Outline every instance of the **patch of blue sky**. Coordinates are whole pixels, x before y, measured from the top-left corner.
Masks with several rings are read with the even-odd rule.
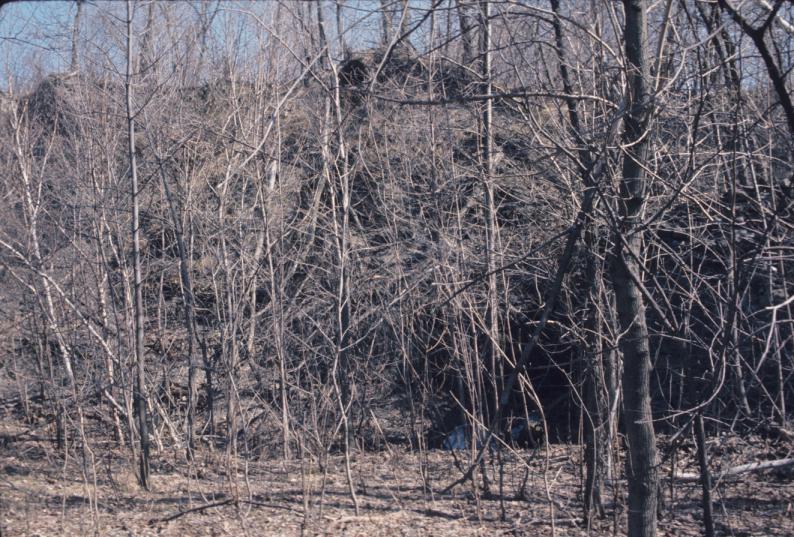
[[[23,1],[9,4],[0,9],[0,90],[8,92],[10,85],[17,87],[35,81],[48,74],[68,71],[70,66],[72,35],[76,6],[74,1]],[[216,11],[210,27],[209,46],[231,60],[234,67],[252,63],[269,46],[279,46],[285,37],[308,39],[306,32],[316,32],[316,27],[303,29],[294,23],[307,8],[316,9],[315,5],[292,1],[263,0],[257,1],[174,2],[169,6],[188,29],[201,15]],[[125,6],[123,2],[89,2],[84,2],[80,34],[81,65],[92,63],[100,69],[121,72],[123,60]],[[379,45],[382,32],[382,9],[391,9],[396,32],[402,7],[402,0],[339,0],[346,44],[354,51],[366,50]],[[326,0],[321,3],[326,35],[332,48],[332,56],[341,59],[341,51],[337,50],[336,0]],[[436,0],[410,0],[411,26],[421,19]],[[141,33],[145,24],[148,2],[135,1],[135,26]],[[418,50],[422,50],[430,23],[426,20],[412,35],[410,41]],[[274,24],[274,14],[279,5],[289,16],[280,18],[282,24]],[[446,18],[443,8],[437,17],[437,23]],[[308,16],[315,19],[316,11]]]
[[[43,73],[58,71],[68,68],[71,36],[71,26],[76,9],[75,3],[63,1],[43,2],[26,1],[9,4],[0,9],[0,63],[3,67],[0,76],[0,88],[7,92],[9,84]]]

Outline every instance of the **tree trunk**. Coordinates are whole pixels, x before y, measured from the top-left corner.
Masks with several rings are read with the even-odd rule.
[[[132,91],[133,61],[132,57],[133,13],[132,0],[127,1],[127,59],[125,84],[128,137],[128,147],[131,182],[133,256],[134,270],[134,306],[136,381],[135,392],[135,404],[137,409],[140,438],[139,483],[141,487],[148,490],[149,486],[149,442],[147,420],[145,370],[144,365],[144,318],[142,292],[142,280],[139,235],[140,226],[139,217],[139,198],[136,155],[135,150],[135,134],[134,117],[132,109]]]
[[[702,490],[703,515],[705,532],[705,537],[714,537],[714,532],[711,495],[711,478],[708,465],[708,458],[702,413],[698,413],[695,419],[695,429]]]
[[[188,376],[186,423],[186,457],[192,461],[195,447],[194,429],[195,425],[195,412],[197,395],[196,380],[196,362],[194,354],[194,345],[196,338],[195,303],[189,265],[188,254],[182,222],[177,206],[177,202],[169,187],[164,166],[155,141],[149,129],[146,130],[150,146],[153,150],[169,212],[173,225],[179,258],[179,269],[185,326],[187,333],[187,354]]]
[[[604,427],[609,407],[606,386],[600,382],[603,376],[600,328],[601,324],[598,305],[600,294],[600,273],[596,258],[597,238],[593,223],[589,217],[584,223],[585,246],[584,250],[585,280],[590,282],[586,290],[582,289],[590,306],[585,321],[586,344],[583,355],[584,381],[584,425],[586,477],[584,483],[584,518],[589,527],[593,507],[597,508],[602,517],[604,512],[601,500],[604,469],[607,465],[606,448],[609,444],[609,429]],[[578,103],[571,97],[566,97],[566,104],[571,131],[578,147],[577,155],[583,187],[589,189],[595,188],[594,166],[596,160],[582,134]],[[575,94],[566,57],[559,0],[551,0],[550,4],[555,16],[552,21],[555,38],[555,47],[559,62],[559,69],[564,93],[569,96]]]
[[[390,0],[381,0],[382,28],[381,43],[383,46],[387,46],[389,42],[393,24],[393,14]]]
[[[639,286],[639,260],[642,244],[640,228],[642,213],[646,199],[646,179],[644,167],[649,146],[647,133],[651,110],[650,101],[646,22],[647,0],[624,0],[626,24],[625,29],[625,50],[628,73],[628,106],[623,136],[624,156],[620,186],[620,229],[615,239],[614,256],[612,268],[617,311],[622,333],[620,348],[624,357],[623,389],[625,422],[628,446],[627,467],[629,500],[628,533],[629,537],[652,536],[656,534],[657,472],[657,452],[651,412],[650,385],[651,361],[643,295]]]
[[[400,36],[405,35],[409,32],[411,19],[410,18],[410,9],[408,0],[402,0],[402,6],[400,26]]]
[[[473,24],[467,11],[467,7],[462,4],[461,0],[456,0],[456,10],[458,15],[461,39],[463,50],[463,64],[468,64],[473,60],[474,54],[474,48],[472,30]]]
[[[343,11],[344,9],[344,0],[335,0],[335,7],[337,34],[337,39],[339,47],[339,53],[343,55],[346,58],[349,54],[349,50],[344,36],[345,32]]]
[[[498,359],[500,345],[499,330],[499,301],[497,285],[496,257],[497,245],[497,229],[496,206],[494,198],[493,171],[493,101],[489,99],[482,104],[481,119],[481,167],[484,195],[484,209],[487,274],[486,329],[488,337],[487,352],[491,383],[489,389],[493,393],[486,399],[487,420],[491,419],[498,406],[500,375],[501,368]],[[491,65],[491,29],[490,20],[491,6],[489,0],[483,0],[480,5],[481,25],[481,57],[482,93],[489,96],[492,90]]]
[[[70,71],[76,73],[79,69],[79,57],[78,53],[79,35],[80,24],[83,6],[83,0],[78,0],[76,3],[76,12],[73,24],[71,48]]]

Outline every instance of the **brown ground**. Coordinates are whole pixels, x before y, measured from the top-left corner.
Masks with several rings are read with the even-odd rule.
[[[437,492],[460,475],[449,452],[434,451],[427,454],[427,470],[434,493],[424,492],[418,455],[398,450],[357,454],[352,462],[361,515],[354,515],[341,456],[330,456],[323,492],[323,474],[317,463],[283,462],[240,462],[234,483],[229,483],[228,463],[222,453],[203,451],[191,468],[174,452],[154,455],[151,492],[140,491],[128,466],[127,453],[94,446],[95,474],[78,459],[57,457],[50,441],[9,439],[21,429],[0,423],[0,536],[89,535],[149,536],[282,535],[440,536],[497,535],[587,535],[580,519],[579,448],[553,445],[549,454],[547,481],[551,508],[543,478],[544,452],[505,454],[504,500],[474,496],[471,486],[459,487],[447,496]],[[794,535],[794,480],[791,473],[779,471],[751,475],[718,485],[714,508],[718,534],[740,536]],[[664,480],[665,504],[660,510],[660,535],[679,536],[702,534],[699,484],[678,483],[671,503],[668,480]],[[734,440],[712,443],[714,468],[785,455],[792,447]],[[625,511],[620,507],[616,514],[595,522],[591,534],[614,534],[625,533]],[[680,471],[696,471],[690,462],[691,453],[682,450]],[[528,465],[528,477],[524,499],[515,497]],[[669,475],[669,462],[663,472]]]

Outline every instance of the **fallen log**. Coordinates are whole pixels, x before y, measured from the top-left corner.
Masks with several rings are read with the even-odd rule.
[[[725,470],[713,476],[713,481],[734,477],[747,473],[756,472],[773,469],[785,468],[790,466],[794,466],[794,458],[785,458],[776,460],[750,463],[739,465]],[[673,476],[676,481],[689,482],[699,482],[701,478],[700,473],[677,473]]]

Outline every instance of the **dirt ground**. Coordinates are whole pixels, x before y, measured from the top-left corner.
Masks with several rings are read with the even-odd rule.
[[[0,423],[0,536],[91,535],[123,536],[328,535],[365,536],[619,535],[625,533],[624,483],[619,480],[617,492],[608,486],[607,518],[595,520],[589,531],[581,522],[580,475],[581,449],[577,446],[553,446],[547,451],[501,453],[504,467],[501,485],[504,500],[499,500],[498,464],[489,467],[492,494],[475,493],[471,485],[459,486],[444,495],[441,490],[461,475],[451,452],[432,451],[423,456],[394,448],[380,452],[356,453],[351,464],[359,506],[357,516],[349,492],[343,457],[332,454],[322,469],[318,461],[235,461],[236,469],[222,452],[202,451],[190,466],[179,453],[160,452],[153,456],[151,492],[138,489],[131,471],[128,452],[95,445],[87,459],[58,456],[49,440],[20,436],[20,428]],[[790,472],[770,471],[718,483],[714,496],[715,519],[718,535],[747,536],[794,535],[794,478]],[[702,535],[700,484],[677,482],[671,499],[669,479],[664,478],[659,524],[660,536]],[[778,458],[791,452],[792,446],[731,439],[712,441],[711,450],[715,469],[760,459]],[[692,448],[679,451],[678,471],[695,472]],[[669,476],[670,460],[662,466],[662,476]]]

